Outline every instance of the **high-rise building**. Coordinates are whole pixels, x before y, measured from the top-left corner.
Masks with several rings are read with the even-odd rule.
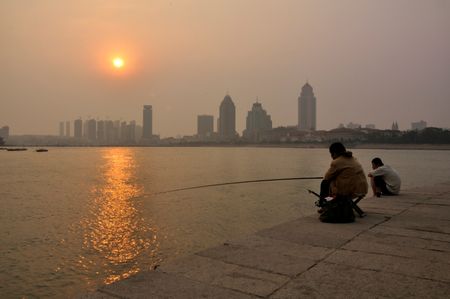
[[[83,137],[87,139],[88,137],[88,120],[84,120],[82,128],[83,128]]]
[[[426,122],[422,120],[418,122],[412,122],[411,125],[412,130],[422,130],[426,128],[427,126],[427,122]]]
[[[261,103],[257,102],[253,104],[251,111],[248,111],[246,122],[246,128],[243,133],[243,136],[248,139],[255,141],[260,141],[261,133],[272,129],[272,122],[271,117],[267,113],[262,107]]]
[[[143,131],[142,138],[147,139],[151,139],[153,134],[152,123],[152,106],[150,105],[144,105],[143,112]]]
[[[107,144],[113,144],[117,141],[116,137],[117,135],[117,131],[114,123],[112,120],[109,120],[105,121],[105,130],[106,140]]]
[[[218,124],[218,131],[220,139],[232,139],[237,137],[235,119],[235,106],[230,96],[227,94],[224,98],[220,105]]]
[[[135,132],[135,140],[137,143],[141,139],[143,132],[142,126],[140,125],[136,125]]]
[[[100,121],[97,121],[97,139],[100,143],[104,143],[106,139],[105,121],[102,120],[98,120]]]
[[[201,137],[208,137],[212,135],[214,131],[214,117],[211,115],[198,115],[197,122],[197,135]]]
[[[128,138],[128,134],[127,123],[126,121],[122,121],[120,124],[120,140],[121,142],[125,142]]]
[[[70,126],[70,121],[66,121],[65,128],[65,135],[66,137],[70,137],[70,131],[71,133]]]
[[[83,123],[81,119],[78,119],[74,121],[74,137],[77,138],[81,138],[83,135]]]
[[[136,134],[135,136],[136,130],[136,121],[133,120],[132,122],[131,120],[128,126],[128,136],[127,141],[130,143],[135,143],[136,141]]]
[[[302,130],[312,130],[312,131],[316,130],[316,99],[313,92],[313,89],[309,83],[306,83],[302,88],[301,93],[298,99],[298,128]]]
[[[59,125],[59,136],[62,137],[64,136],[64,122],[60,122]]]
[[[4,126],[0,128],[0,137],[4,139],[7,139],[9,136],[9,126]]]
[[[91,119],[87,121],[87,138],[91,141],[95,141],[97,137],[97,123],[95,119]]]

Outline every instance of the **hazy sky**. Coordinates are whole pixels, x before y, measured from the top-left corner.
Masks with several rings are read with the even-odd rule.
[[[257,97],[271,116],[274,126],[297,124],[297,98],[306,79],[313,86],[317,101],[317,123],[319,129],[330,129],[352,121],[363,125],[371,123],[380,128],[389,128],[397,120],[401,129],[409,129],[412,121],[426,120],[430,126],[450,127],[450,0],[291,0],[236,0],[146,1],[80,0],[75,1],[41,0],[1,0],[0,6],[0,126],[9,125],[12,134],[57,134],[59,121],[90,117],[142,122],[142,105],[153,104],[154,132],[164,137],[196,133],[197,114],[210,114],[217,118],[220,103],[228,91],[236,106],[237,130],[241,133],[245,126],[245,117]],[[121,71],[113,70],[110,62],[113,55],[122,55],[126,65]]]

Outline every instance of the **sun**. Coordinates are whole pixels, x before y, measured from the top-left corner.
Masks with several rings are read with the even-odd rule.
[[[123,65],[125,64],[123,59],[120,57],[117,57],[113,58],[112,62],[113,66],[117,69],[120,69],[125,66]]]

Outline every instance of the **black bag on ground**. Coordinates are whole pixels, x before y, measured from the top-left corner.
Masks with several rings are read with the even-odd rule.
[[[351,199],[342,197],[337,197],[332,200],[325,203],[322,207],[322,211],[319,217],[321,222],[334,223],[347,223],[354,222],[355,218],[351,201]]]

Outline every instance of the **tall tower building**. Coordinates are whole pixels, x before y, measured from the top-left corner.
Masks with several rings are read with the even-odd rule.
[[[312,130],[312,131],[316,130],[316,99],[313,92],[313,88],[307,82],[302,88],[301,93],[298,99],[298,128],[302,130]]]
[[[65,135],[66,137],[70,137],[71,128],[70,127],[70,121],[66,121],[65,128]]]
[[[152,106],[150,105],[144,105],[143,112],[143,129],[142,138],[147,139],[151,139],[153,134],[152,125]]]
[[[211,136],[214,131],[214,117],[211,115],[198,115],[197,124],[197,135],[203,137]]]
[[[218,129],[219,137],[225,139],[235,138],[237,134],[236,132],[235,117],[236,112],[235,111],[235,106],[230,96],[227,94],[224,98],[220,105],[218,124]]]
[[[60,122],[59,125],[59,136],[62,137],[64,136],[64,122]]]
[[[101,120],[97,121],[97,139],[99,142],[103,142],[107,139],[106,138],[105,121]]]
[[[87,121],[87,138],[91,141],[95,141],[97,138],[97,122],[95,119],[91,119]]]
[[[82,124],[82,120],[80,119],[78,119],[74,121],[74,137],[77,138],[81,138],[83,135]]]
[[[248,111],[246,122],[246,128],[243,133],[244,137],[256,141],[260,139],[261,132],[266,131],[272,129],[272,124],[271,117],[267,113],[262,107],[261,103],[257,102],[253,104],[251,111]]]
[[[7,139],[9,136],[9,126],[4,126],[0,128],[0,137],[4,139]]]

